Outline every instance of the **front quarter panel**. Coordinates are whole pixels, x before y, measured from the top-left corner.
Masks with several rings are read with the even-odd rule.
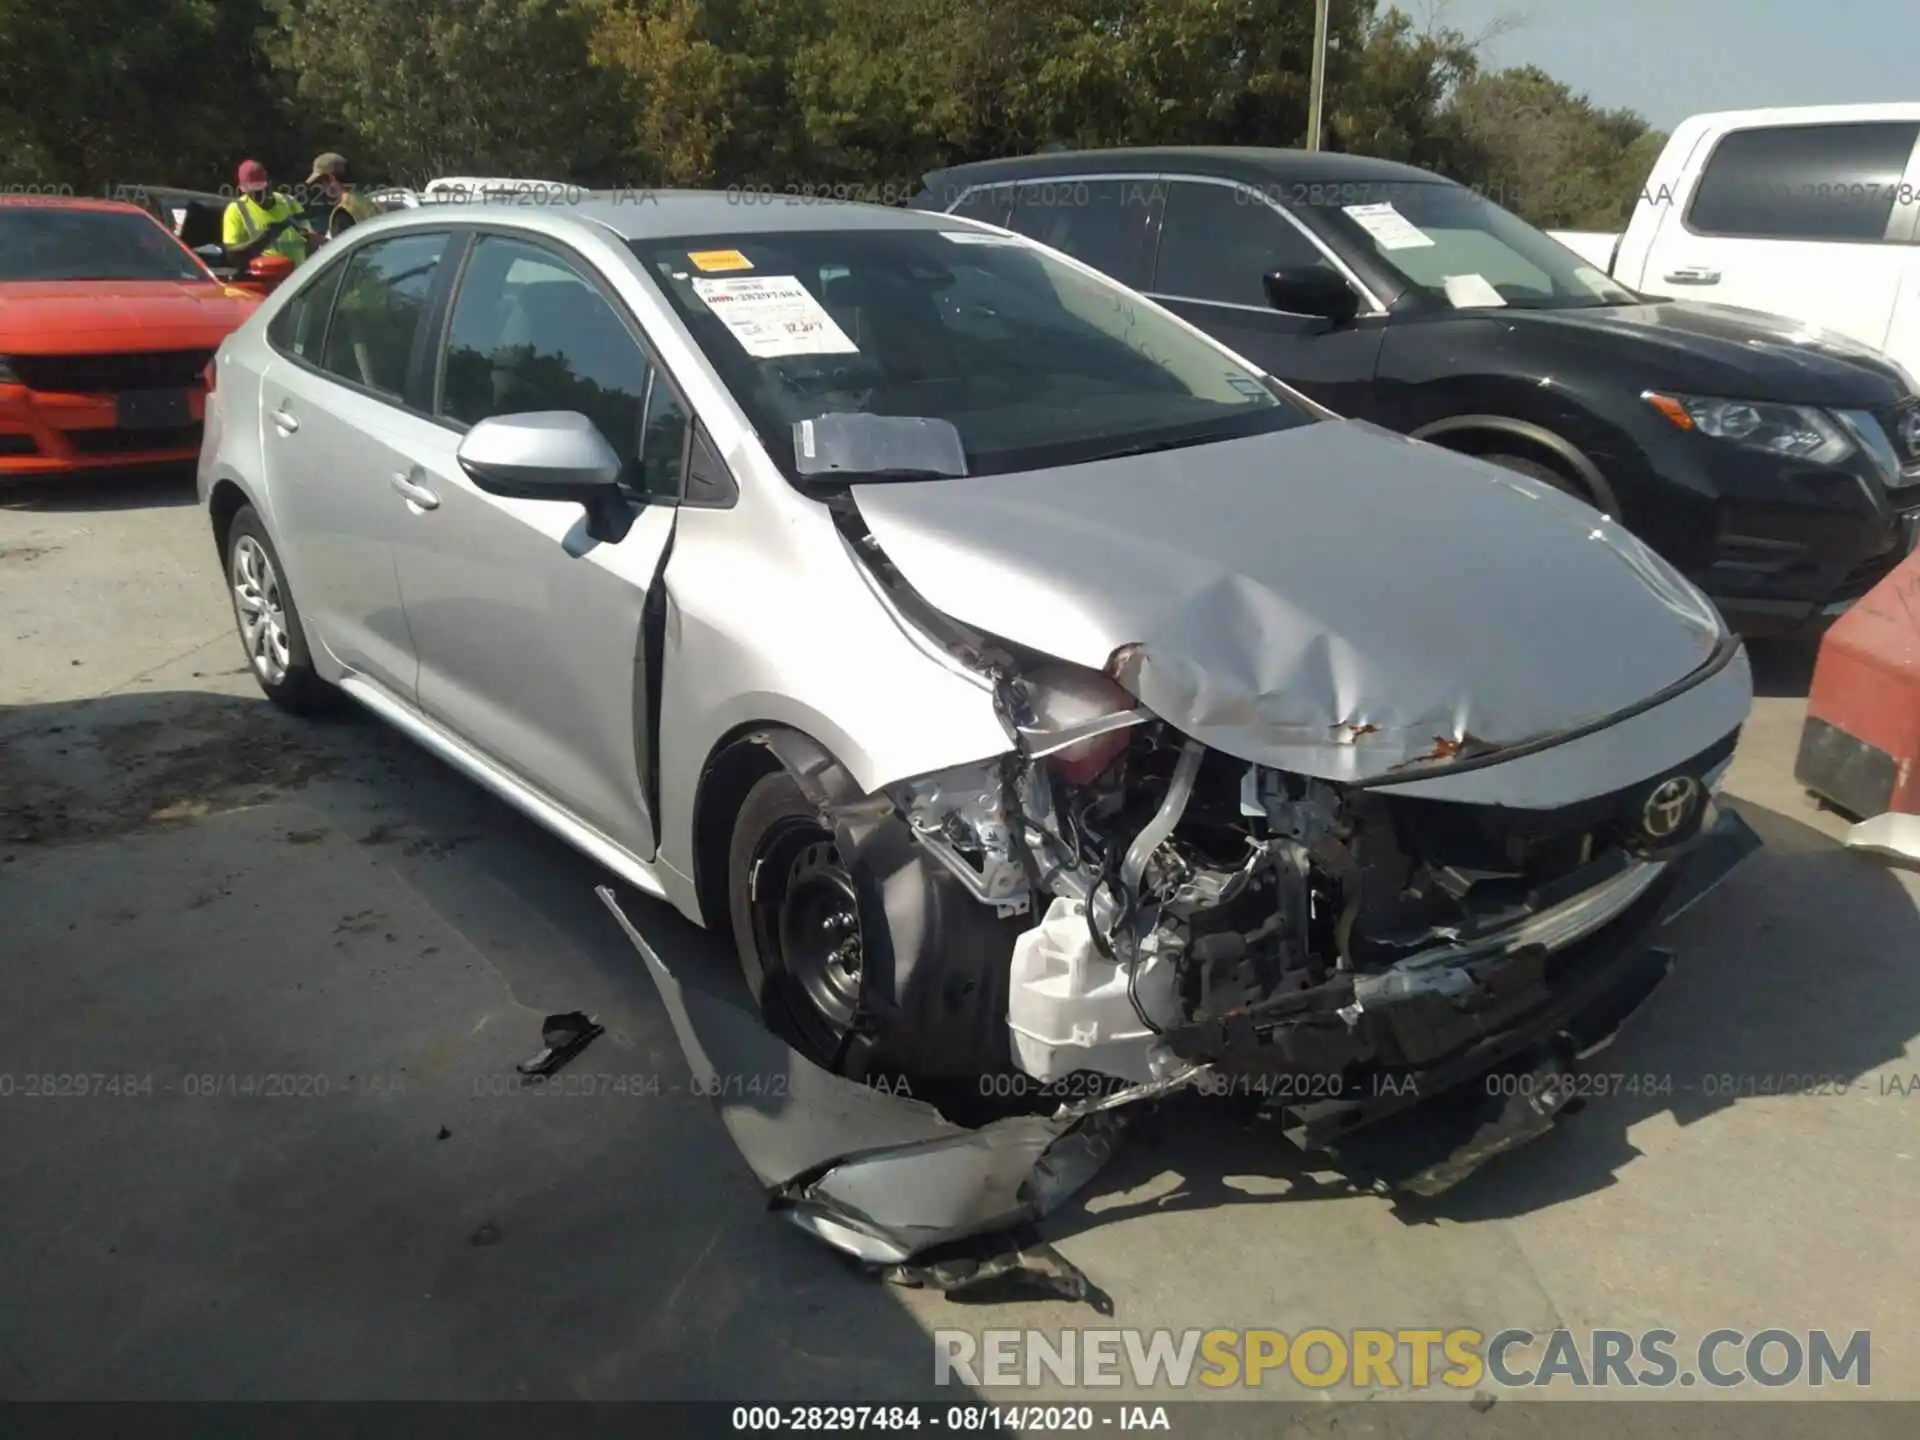
[[[1004,753],[1011,741],[995,715],[990,684],[936,652],[895,618],[824,505],[791,491],[749,440],[728,456],[742,482],[740,503],[731,509],[682,509],[665,575],[668,599],[661,700],[661,859],[690,875],[694,813],[700,776],[717,746],[746,727],[779,724],[807,733],[834,755],[864,793],[896,780]],[[750,485],[742,470],[763,468]]]

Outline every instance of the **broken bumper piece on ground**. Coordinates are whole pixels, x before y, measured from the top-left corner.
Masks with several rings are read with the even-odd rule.
[[[1118,1146],[1125,1106],[1175,1093],[1205,1078],[1298,1070],[1303,1060],[1282,1027],[1265,1033],[1257,1020],[1198,1028],[1171,1037],[1184,1062],[1162,1078],[1043,1116],[1013,1116],[968,1130],[921,1100],[832,1074],[802,1058],[748,1009],[678,981],[623,913],[610,888],[596,891],[648,965],[685,1052],[696,1089],[714,1098],[730,1134],[777,1208],[811,1234],[903,1285],[935,1287],[958,1299],[1022,1285],[1111,1310],[1105,1295],[1033,1228],[1092,1179]],[[1652,933],[1698,901],[1759,847],[1758,839],[1737,815],[1722,811],[1664,882],[1603,931],[1553,954],[1535,948],[1458,966],[1464,982],[1382,997],[1336,1026],[1348,1053],[1325,1030],[1308,1061],[1378,1067],[1383,1051],[1422,1058],[1397,1076],[1414,1082],[1365,1085],[1359,1095],[1285,1106],[1292,1142],[1330,1155],[1361,1186],[1430,1197],[1445,1192],[1492,1158],[1542,1135],[1569,1109],[1574,1087],[1564,1082],[1583,1057],[1605,1047],[1671,971],[1673,956],[1649,943]],[[1475,1079],[1512,1073],[1514,1084],[1474,1084]]]
[[[596,891],[648,965],[687,1057],[695,1089],[713,1098],[733,1140],[778,1209],[803,1229],[902,1285],[935,1287],[955,1298],[981,1298],[987,1291],[1024,1286],[1112,1310],[1107,1297],[1031,1228],[1084,1186],[1114,1153],[1121,1127],[1120,1105],[1181,1089],[1205,1072],[1195,1066],[1161,1081],[1044,1116],[1014,1116],[972,1130],[954,1124],[928,1103],[832,1074],[801,1057],[745,1008],[693,986],[683,986],[624,914],[610,888]]]

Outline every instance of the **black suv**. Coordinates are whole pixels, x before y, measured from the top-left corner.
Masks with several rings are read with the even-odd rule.
[[[934,171],[912,204],[1002,226],[1066,253],[1145,293],[1326,407],[1523,472],[1588,501],[1628,525],[1705,589],[1744,634],[1772,633],[1842,609],[1871,588],[1913,548],[1920,525],[1920,409],[1911,377],[1887,357],[1842,337],[1759,312],[1645,296],[1628,290],[1525,222],[1469,189],[1417,168],[1352,156],[1264,149],[1178,147],[1054,153]]]

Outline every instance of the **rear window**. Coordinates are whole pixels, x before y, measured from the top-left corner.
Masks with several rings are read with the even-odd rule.
[[[969,474],[1004,473],[1219,440],[1306,424],[1318,417],[1267,379],[1122,287],[1068,265],[1013,237],[974,231],[863,229],[634,241],[634,249],[752,421],[772,459],[797,479],[796,437],[805,422],[833,414],[941,420],[957,429]]]
[[[107,281],[208,281],[213,276],[157,222],[143,213],[24,204],[0,206],[0,282]]]
[[[1920,132],[1920,123],[1861,123],[1759,128],[1732,131],[1716,144],[1686,215],[1687,228],[1698,234],[1738,237],[1872,242],[1884,239],[1896,204],[1914,204],[1913,194],[1900,195],[1902,177]]]

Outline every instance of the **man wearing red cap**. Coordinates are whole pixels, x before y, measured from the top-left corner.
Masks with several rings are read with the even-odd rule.
[[[282,254],[298,265],[308,256],[307,227],[302,214],[284,194],[271,191],[268,171],[260,161],[249,159],[240,164],[237,174],[239,193],[224,211],[222,242],[229,250],[252,249],[258,241],[261,252]]]

